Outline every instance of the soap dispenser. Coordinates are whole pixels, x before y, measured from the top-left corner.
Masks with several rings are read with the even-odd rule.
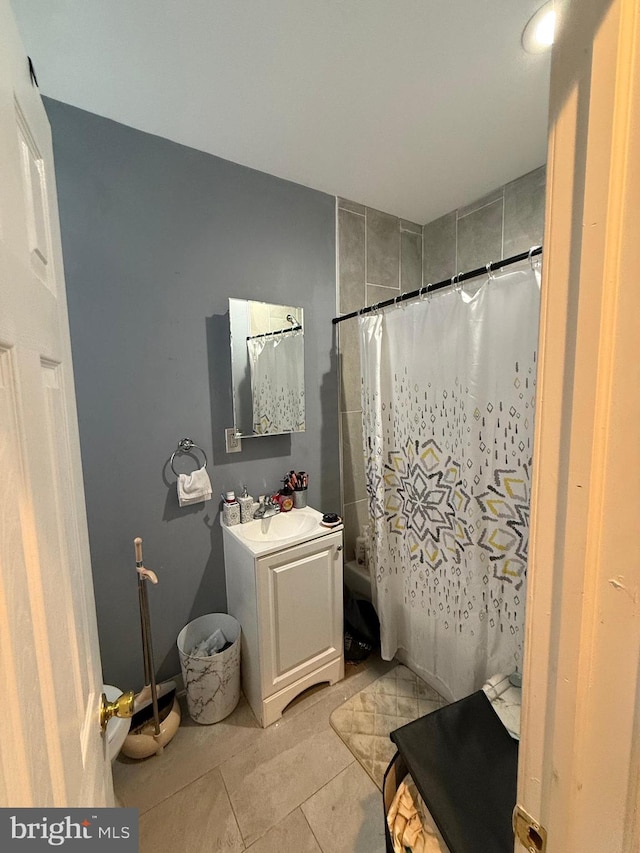
[[[249,495],[248,490],[246,485],[244,485],[242,494],[238,499],[240,506],[240,519],[242,524],[250,522],[253,518],[253,508],[254,502],[253,497]]]

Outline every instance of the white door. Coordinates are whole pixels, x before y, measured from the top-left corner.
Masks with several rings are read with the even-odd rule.
[[[28,63],[7,0],[0,0],[0,687],[3,715],[0,743],[0,806],[101,806],[113,804],[111,773],[97,719],[102,682],[88,544],[50,129],[40,97],[30,78]]]
[[[640,849],[640,335],[640,0],[555,0],[559,14],[559,35],[552,62],[549,154],[534,473],[522,731],[517,801],[548,830],[547,853],[637,853]]]

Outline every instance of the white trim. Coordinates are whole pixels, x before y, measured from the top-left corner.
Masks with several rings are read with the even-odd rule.
[[[554,47],[540,347],[527,622],[518,800],[548,831],[547,853],[572,853],[583,850],[631,853],[638,850],[640,823],[640,543],[638,536],[640,449],[636,431],[640,416],[640,362],[637,357],[638,319],[640,315],[640,207],[640,0],[599,0],[587,6],[577,0],[564,0],[560,5],[559,43]]]

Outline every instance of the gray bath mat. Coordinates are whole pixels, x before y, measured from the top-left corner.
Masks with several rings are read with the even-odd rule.
[[[447,704],[440,695],[403,665],[399,665],[355,695],[331,714],[330,724],[369,775],[380,790],[387,765],[395,753],[395,748],[389,737],[390,732],[422,716]]]

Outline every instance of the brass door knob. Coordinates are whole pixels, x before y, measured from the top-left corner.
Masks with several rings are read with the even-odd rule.
[[[99,712],[101,729],[104,733],[107,727],[108,721],[113,717],[129,718],[133,716],[135,695],[133,691],[129,691],[121,694],[113,703],[108,701],[106,695],[102,692]]]

